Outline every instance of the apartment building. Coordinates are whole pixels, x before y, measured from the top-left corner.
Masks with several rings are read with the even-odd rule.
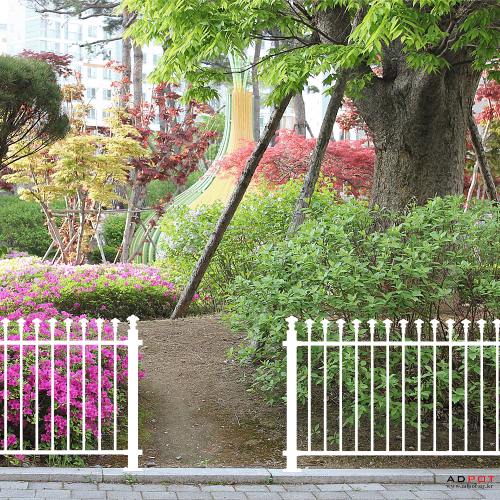
[[[3,17],[4,24],[0,24],[0,51],[9,55],[17,55],[25,49],[40,53],[51,52],[73,56],[70,68],[81,74],[82,83],[86,86],[85,101],[93,106],[88,117],[88,124],[92,126],[104,125],[103,119],[107,116],[107,110],[111,105],[112,90],[110,84],[120,78],[119,74],[104,66],[111,60],[121,61],[121,40],[112,40],[106,42],[110,37],[102,28],[102,18],[80,19],[53,13],[41,14],[17,0],[8,0],[2,4],[7,15]],[[148,47],[144,49],[143,74],[144,79],[154,68],[163,53],[161,47]],[[150,101],[153,85],[144,82],[143,89],[143,99]],[[86,48],[83,44],[102,40],[103,43]]]

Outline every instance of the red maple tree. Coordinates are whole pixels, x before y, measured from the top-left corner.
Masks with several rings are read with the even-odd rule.
[[[69,68],[69,64],[70,66],[73,56],[67,54],[61,55],[53,53],[54,52],[37,53],[33,51],[24,49],[21,53],[16,56],[17,58],[24,59],[35,59],[43,61],[51,65],[57,74],[65,78],[73,74],[73,70]]]
[[[374,148],[363,146],[362,141],[345,141],[329,142],[321,168],[323,183],[332,183],[338,193],[347,193],[356,196],[367,195],[372,184],[374,164]],[[276,145],[267,149],[254,175],[257,183],[263,180],[273,185],[283,184],[292,179],[304,177],[308,168],[310,158],[316,143],[314,138],[306,139],[292,130],[279,130]],[[220,162],[220,166],[222,174],[238,177],[241,173],[247,160],[256,144],[247,140],[237,151],[223,158]]]

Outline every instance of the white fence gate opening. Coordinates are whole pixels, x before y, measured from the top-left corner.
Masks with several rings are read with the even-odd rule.
[[[112,332],[108,323],[103,333],[104,319],[91,320],[81,319],[78,323],[66,318],[62,329],[57,328],[57,320],[52,319],[45,323],[36,318],[28,327],[25,318],[14,321],[3,319],[3,340],[0,349],[0,454],[7,455],[128,455],[128,465],[124,471],[139,471],[138,458],[143,453],[138,448],[138,409],[139,347],[143,342],[138,339],[137,316],[130,316],[128,320],[129,326],[127,338],[118,339],[118,319],[111,320]],[[118,432],[122,433],[117,424],[118,410],[126,402],[128,440],[126,449],[118,449]],[[97,447],[88,444],[89,431],[97,440]],[[122,395],[120,402],[117,386],[121,383]],[[28,450],[23,446],[29,436],[30,444]],[[112,437],[104,434],[111,428]],[[110,443],[110,447],[102,448],[105,443]],[[128,396],[124,397],[125,385]],[[17,332],[12,328],[17,323]],[[56,437],[60,440],[56,448]]]
[[[297,471],[297,456],[396,455],[499,455],[499,343],[500,320],[491,321],[479,320],[476,325],[465,319],[461,322],[432,320],[428,322],[417,320],[413,323],[403,320],[394,326],[389,319],[382,322],[371,320],[363,324],[358,320],[352,321],[352,328],[342,319],[334,321],[322,320],[320,328],[313,332],[314,320],[300,322],[292,316],[286,319],[289,326],[285,342],[287,359],[287,448],[284,454],[287,458],[287,471]]]

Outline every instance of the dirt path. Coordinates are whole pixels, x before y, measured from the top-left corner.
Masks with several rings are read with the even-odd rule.
[[[230,347],[237,348],[243,339],[243,335],[236,335],[220,322],[220,318],[216,316],[203,317],[140,323],[139,329],[143,344],[142,352],[144,356],[143,365],[147,375],[140,382],[141,428],[149,427],[149,432],[142,433],[140,443],[144,450],[144,459],[162,467],[215,466],[245,466],[264,465],[273,467],[282,465],[282,451],[284,447],[284,407],[266,405],[261,395],[247,392],[252,369],[241,365],[225,355]]]

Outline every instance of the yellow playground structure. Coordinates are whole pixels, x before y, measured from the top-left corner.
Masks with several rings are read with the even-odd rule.
[[[220,199],[226,205],[236,185],[237,179],[229,176],[218,175],[219,171],[218,160],[227,154],[234,152],[242,139],[253,141],[252,114],[252,93],[246,90],[248,72],[241,72],[241,64],[230,58],[231,65],[233,72],[233,80],[234,88],[226,97],[226,111],[224,132],[221,144],[213,164],[199,180],[184,192],[176,196],[166,213],[163,217],[168,217],[171,210],[178,206],[187,206],[191,208],[204,204],[209,205]],[[148,264],[156,261],[156,249],[161,237],[161,231],[157,225],[149,234],[154,246],[148,238],[144,243],[141,252],[134,258],[134,262]],[[145,231],[143,227],[138,227],[131,244],[130,255],[134,253],[144,237]],[[146,221],[145,227],[153,216],[152,214]]]

